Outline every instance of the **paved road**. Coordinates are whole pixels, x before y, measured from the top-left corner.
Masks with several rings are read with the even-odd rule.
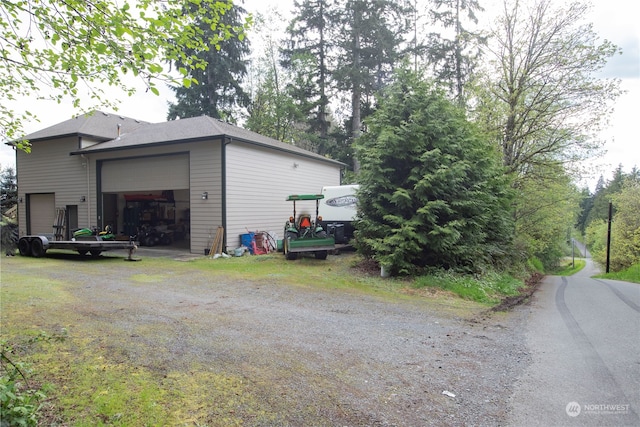
[[[542,285],[531,304],[526,310],[530,310],[526,333],[527,345],[530,351],[532,363],[517,382],[510,400],[511,409],[508,424],[515,426],[640,426],[640,284],[590,278],[598,272],[588,257],[586,269],[571,277],[548,277]]]

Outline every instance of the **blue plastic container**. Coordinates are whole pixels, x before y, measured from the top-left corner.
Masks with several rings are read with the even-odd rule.
[[[253,247],[252,243],[254,239],[255,233],[250,233],[246,234],[242,234],[240,235],[241,245],[247,247],[249,251],[252,256],[254,254]]]

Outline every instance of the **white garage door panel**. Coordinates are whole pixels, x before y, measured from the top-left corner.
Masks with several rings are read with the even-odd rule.
[[[150,157],[112,161],[105,161],[102,165],[102,192],[145,191],[179,189],[189,189],[189,154],[178,155]]]
[[[55,219],[55,198],[54,194],[31,194],[29,197],[29,214],[30,234],[34,235],[39,234],[49,234],[53,233],[53,226]]]

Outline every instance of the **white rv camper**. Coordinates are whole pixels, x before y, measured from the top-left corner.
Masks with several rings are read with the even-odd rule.
[[[354,229],[353,225],[357,212],[357,198],[356,193],[359,187],[358,185],[344,185],[340,186],[327,186],[322,188],[322,193],[325,197],[320,201],[319,208],[319,216],[322,217],[321,224],[330,235],[334,236],[336,243],[348,243],[353,236]]]

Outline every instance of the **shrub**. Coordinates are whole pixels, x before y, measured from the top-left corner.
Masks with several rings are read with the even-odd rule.
[[[6,340],[0,340],[0,423],[1,427],[10,426],[36,426],[38,422],[37,414],[41,407],[41,403],[46,397],[46,387],[34,387],[27,378],[32,372],[30,368],[26,363],[16,360],[17,350]],[[43,331],[28,341],[28,344],[44,341],[60,341],[66,339],[66,332],[64,329],[61,334],[49,335]]]

